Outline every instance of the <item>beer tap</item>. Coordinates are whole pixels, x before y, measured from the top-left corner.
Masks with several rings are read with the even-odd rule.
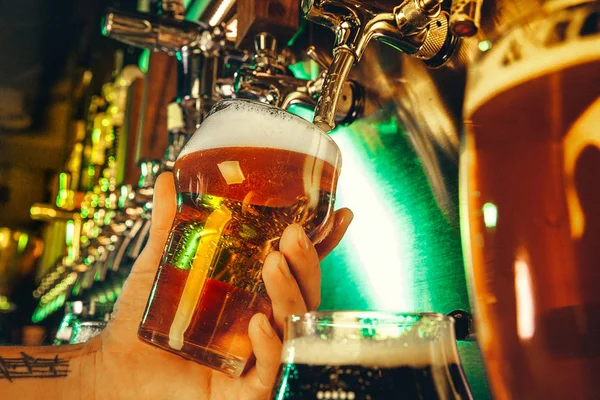
[[[294,60],[291,54],[286,51],[277,52],[277,42],[274,36],[266,32],[261,32],[254,39],[255,53],[252,62],[244,65],[235,73],[234,78],[231,97],[246,98],[269,104],[283,109],[287,109],[294,104],[302,104],[314,107],[318,96],[322,89],[329,63],[327,59],[316,51],[312,46],[307,49],[306,54],[324,69],[315,80],[304,80],[295,78],[287,68]],[[334,119],[339,123],[349,123],[362,115],[364,108],[364,90],[361,85],[348,79],[342,86],[341,102]]]
[[[315,111],[314,123],[327,132],[335,127],[335,115],[344,84],[353,65],[360,60],[369,42],[373,39],[377,39],[398,49],[407,54],[420,58],[430,67],[439,67],[449,60],[458,46],[460,40],[449,31],[449,14],[441,8],[443,0],[405,0],[396,7],[387,7],[378,3],[373,4],[359,0],[302,0],[302,11],[306,19],[332,29],[335,34],[333,60],[328,69]]]
[[[186,127],[185,131],[191,135],[197,128],[216,100],[215,91],[216,77],[222,75],[223,66],[232,58],[245,59],[245,53],[235,49],[227,42],[225,26],[219,25],[210,27],[202,23],[183,20],[183,14],[170,15],[164,13],[158,16],[142,13],[128,13],[112,10],[107,13],[103,26],[104,35],[134,46],[177,56],[178,62],[178,95],[177,104],[181,107]]]

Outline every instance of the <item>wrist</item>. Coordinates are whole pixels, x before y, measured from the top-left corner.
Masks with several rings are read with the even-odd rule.
[[[72,359],[70,366],[70,379],[65,380],[63,390],[63,399],[83,399],[96,400],[98,397],[96,392],[97,384],[97,377],[102,375],[97,369],[102,367],[98,362],[98,356],[102,345],[102,341],[101,337],[96,337],[79,346],[76,354]]]

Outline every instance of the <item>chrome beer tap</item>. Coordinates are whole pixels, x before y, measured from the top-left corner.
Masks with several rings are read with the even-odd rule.
[[[307,56],[314,60],[323,70],[315,80],[304,80],[295,78],[289,70],[289,65],[295,61],[291,53],[285,49],[281,52],[277,52],[277,41],[274,36],[266,32],[261,32],[254,39],[255,52],[250,63],[243,65],[234,75],[231,97],[251,99],[285,109],[295,104],[301,104],[312,107],[316,106],[316,100],[322,89],[329,63],[327,59],[316,51],[314,47],[309,47],[306,52]],[[346,80],[342,87],[341,103],[335,116],[336,123],[350,123],[363,114],[364,108],[364,89],[356,81]]]
[[[314,124],[327,131],[333,129],[336,111],[346,81],[353,65],[360,60],[369,42],[373,39],[377,39],[396,48],[404,53],[420,58],[430,67],[439,67],[448,61],[459,47],[459,38],[453,35],[449,28],[449,14],[441,8],[443,0],[404,0],[400,5],[393,7],[357,0],[302,0],[302,11],[306,19],[332,29],[335,34],[333,60],[328,69],[315,111]]]
[[[234,49],[227,39],[225,26],[219,25],[211,27],[203,23],[183,20],[183,14],[178,7],[176,13],[164,13],[158,16],[144,13],[128,13],[112,10],[107,13],[103,25],[104,35],[134,46],[177,56],[178,62],[178,95],[177,104],[181,107],[188,134],[193,134],[216,100],[215,91],[216,78],[221,75],[223,66],[233,57],[245,57],[244,53]]]

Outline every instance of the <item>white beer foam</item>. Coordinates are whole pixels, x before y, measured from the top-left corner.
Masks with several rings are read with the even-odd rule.
[[[333,165],[339,164],[340,153],[336,144],[330,137],[314,125],[294,115],[279,109],[248,101],[238,100],[229,102],[228,107],[218,111],[206,118],[179,155],[180,158],[197,151],[216,148],[237,147],[251,147],[270,148],[286,150],[312,155]]]
[[[467,118],[483,104],[505,91],[528,81],[574,65],[578,65],[600,59],[600,37],[596,35],[572,39],[562,44],[554,45],[548,48],[538,47],[524,47],[523,52],[523,61],[518,61],[506,66],[503,63],[504,58],[510,51],[508,47],[512,44],[512,40],[504,40],[495,45],[470,73],[464,108],[464,114]],[[517,31],[514,35],[523,34],[523,31]]]
[[[436,342],[395,339],[383,340],[371,340],[367,339],[353,340],[324,340],[317,337],[303,337],[290,340],[284,343],[281,362],[288,363],[329,366],[342,366],[351,365],[369,367],[389,368],[405,366],[411,367],[434,366],[441,366],[449,364],[458,364],[458,359],[452,345],[455,343],[444,343]]]

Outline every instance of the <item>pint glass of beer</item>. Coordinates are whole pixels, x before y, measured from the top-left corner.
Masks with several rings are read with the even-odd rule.
[[[252,352],[247,332],[249,320],[256,313],[271,314],[271,307],[261,276],[262,264],[268,253],[277,248],[282,231],[293,222],[301,224],[312,241],[318,243],[330,228],[334,197],[341,161],[339,149],[330,137],[310,123],[285,111],[264,104],[242,100],[227,100],[216,104],[181,153],[174,166],[177,195],[177,212],[138,333],[140,338],[161,348],[233,376],[241,375]]]
[[[466,133],[461,162],[461,203],[466,254],[477,314],[477,333],[495,399],[600,399],[600,63],[600,1],[548,1],[529,18],[522,18],[496,40],[481,43],[482,54],[470,72],[465,103]]]
[[[404,314],[381,312],[314,312],[288,317],[280,368],[271,400],[310,399],[387,400],[393,399],[420,400],[455,399],[471,399],[472,397],[461,367],[454,337],[453,318],[434,313]]]

